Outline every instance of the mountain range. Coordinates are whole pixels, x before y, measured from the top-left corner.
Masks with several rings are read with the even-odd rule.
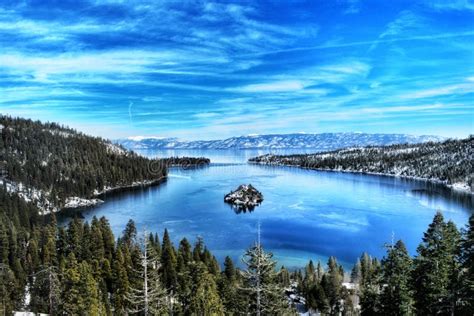
[[[302,133],[286,134],[251,135],[235,137],[219,140],[205,140],[187,141],[176,138],[167,138],[136,136],[117,140],[116,142],[131,150],[162,149],[259,149],[263,148],[282,149],[297,149],[302,148],[317,149],[323,151],[351,147],[357,147],[375,145],[375,146],[407,143],[409,144],[420,143],[432,141],[443,141],[445,138],[439,136],[425,135],[418,136],[403,134],[375,134],[351,132],[347,133],[331,133],[309,134]]]

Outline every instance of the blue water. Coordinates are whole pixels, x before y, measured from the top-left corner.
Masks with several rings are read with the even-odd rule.
[[[106,203],[82,212],[87,221],[94,216],[107,216],[116,235],[120,234],[129,219],[133,219],[140,229],[162,233],[166,226],[176,246],[184,236],[193,242],[200,235],[210,249],[220,260],[228,255],[238,262],[243,252],[257,239],[257,222],[261,222],[261,238],[264,248],[273,252],[280,265],[291,267],[302,267],[311,259],[326,262],[329,256],[335,256],[346,268],[350,268],[363,251],[381,258],[385,254],[384,244],[391,243],[392,237],[404,240],[410,252],[414,254],[423,234],[437,210],[441,210],[446,218],[454,221],[458,227],[464,227],[473,208],[473,196],[456,194],[442,187],[421,182],[390,177],[334,172],[323,172],[287,167],[271,167],[246,164],[246,158],[266,152],[260,151],[174,151],[147,152],[151,156],[209,156],[214,163],[210,167],[188,170],[174,168],[170,170],[169,179],[159,186],[105,196]],[[250,183],[264,194],[264,202],[251,213],[237,213],[223,201],[224,194],[244,183]]]

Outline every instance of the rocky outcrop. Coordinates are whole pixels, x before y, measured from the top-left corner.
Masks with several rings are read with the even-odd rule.
[[[250,184],[248,185],[240,185],[236,190],[231,192],[224,197],[224,202],[231,204],[236,208],[241,211],[252,210],[263,202],[263,194],[256,189]]]

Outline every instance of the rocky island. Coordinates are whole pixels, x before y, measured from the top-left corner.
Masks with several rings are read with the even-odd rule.
[[[257,206],[261,204],[263,200],[263,194],[256,189],[250,184],[248,185],[240,185],[236,190],[231,192],[224,197],[225,202],[233,205],[237,210],[242,211],[253,210]]]

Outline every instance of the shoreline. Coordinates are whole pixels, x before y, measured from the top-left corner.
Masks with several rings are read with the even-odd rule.
[[[65,210],[72,210],[91,207],[105,203],[105,200],[99,198],[104,197],[108,194],[113,194],[130,191],[137,189],[155,186],[165,182],[169,177],[165,176],[154,180],[147,180],[140,182],[133,182],[132,184],[128,185],[119,186],[106,188],[101,191],[95,190],[93,194],[94,198],[80,198],[76,197],[68,198],[69,199],[78,202],[71,204],[72,203],[67,203],[57,211],[54,213],[58,213]]]
[[[164,176],[156,179],[133,182],[132,184],[124,185],[113,187],[105,187],[103,190],[99,191],[95,189],[93,194],[93,198],[85,198],[71,197],[67,199],[74,199],[79,203],[71,204],[67,205],[67,203],[57,211],[55,213],[65,210],[71,211],[72,210],[91,207],[101,204],[106,202],[102,198],[107,196],[107,194],[113,194],[130,191],[137,189],[155,186],[165,182],[168,178],[168,174]],[[201,158],[198,162],[187,165],[188,168],[199,168],[203,166],[207,166],[210,164],[210,160],[206,158]],[[182,164],[178,163],[168,164],[168,169],[173,168],[182,167]]]
[[[160,178],[152,180],[147,180],[139,182],[133,182],[132,184],[106,188],[101,191],[99,191],[95,190],[93,195],[96,197],[101,197],[111,193],[114,193],[126,191],[137,188],[148,187],[160,184],[167,180],[168,176],[165,176]]]
[[[316,168],[306,167],[298,165],[278,163],[269,163],[249,161],[247,162],[250,164],[265,166],[290,167],[301,169],[310,170],[320,171],[335,172],[347,173],[360,174],[372,175],[383,176],[413,180],[428,182],[435,184],[442,185],[451,190],[457,193],[461,193],[465,194],[474,195],[474,191],[469,190],[467,184],[463,183],[466,188],[461,187],[454,184],[450,184],[445,181],[438,179],[432,179],[413,176],[409,176],[386,173],[374,172],[351,170],[336,169],[322,168]]]

